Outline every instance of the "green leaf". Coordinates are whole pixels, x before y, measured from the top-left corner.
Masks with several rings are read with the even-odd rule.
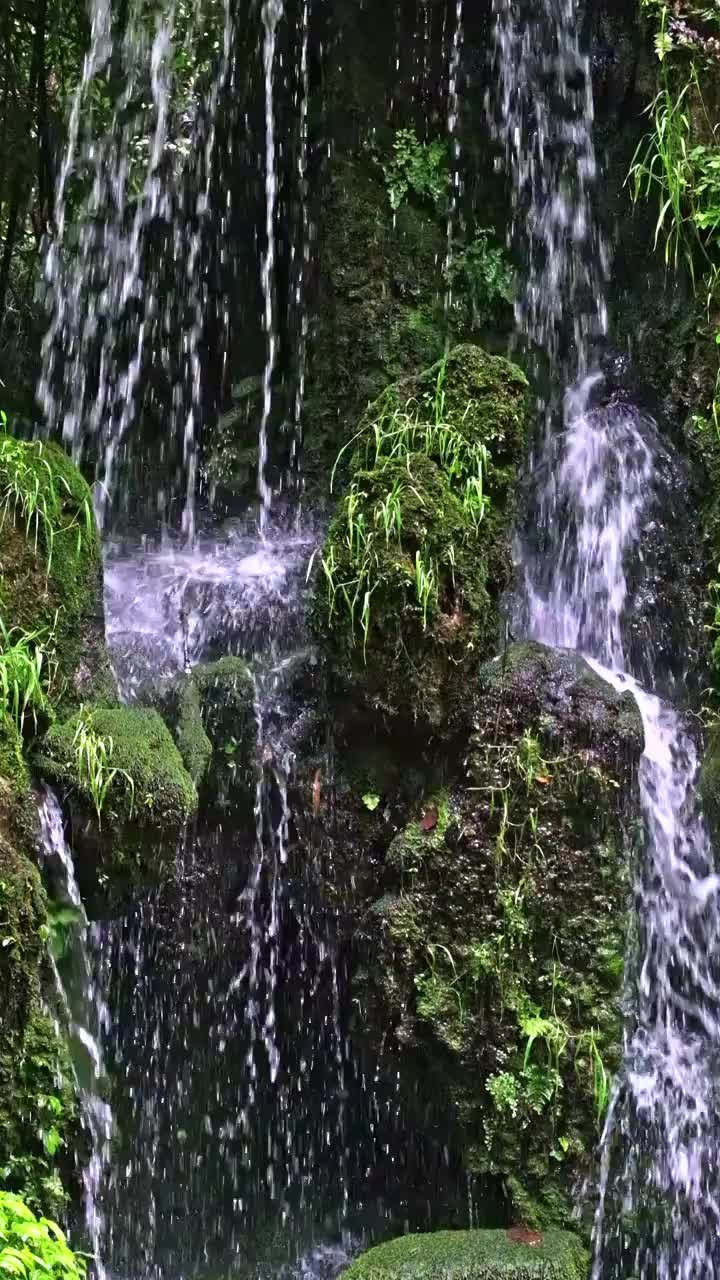
[[[378,794],[370,792],[362,796],[363,803],[368,811],[373,812],[378,808],[381,798]]]

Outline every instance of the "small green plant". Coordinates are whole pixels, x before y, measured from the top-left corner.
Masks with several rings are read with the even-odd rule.
[[[449,184],[448,150],[446,141],[420,142],[413,128],[405,128],[398,130],[394,140],[392,158],[384,168],[385,181],[391,208],[396,212],[410,193],[417,198],[430,200],[439,214],[444,214],[447,205]]]
[[[472,328],[477,330],[486,326],[492,321],[495,310],[500,303],[513,304],[515,296],[515,276],[511,265],[503,249],[493,243],[493,234],[488,228],[478,228],[470,243],[455,253],[447,264],[446,271],[447,283],[457,295],[467,297]]]
[[[20,1280],[84,1280],[86,1273],[86,1261],[84,1256],[71,1250],[61,1229],[52,1221],[44,1217],[37,1217],[19,1196],[0,1190],[0,1274]]]
[[[508,1114],[513,1118],[517,1117],[520,1101],[520,1085],[516,1076],[508,1071],[491,1075],[486,1081],[486,1090],[490,1095],[499,1114]]]
[[[91,503],[86,498],[79,512],[69,519],[63,514],[63,499],[70,491],[66,479],[56,475],[45,456],[42,442],[26,443],[19,441],[8,433],[6,414],[1,414],[0,422],[0,528],[7,518],[23,526],[26,536],[33,541],[36,552],[42,539],[47,560],[47,572],[51,571],[56,536],[60,532],[65,533],[77,528],[77,550],[81,547],[83,531],[90,532],[94,529],[94,518]]]
[[[43,631],[26,632],[17,626],[9,630],[0,617],[0,713],[11,719],[20,732],[23,728],[28,714],[37,726],[37,714],[48,710],[48,689],[51,685],[56,665],[53,632]]]
[[[400,407],[391,393],[381,398],[376,412],[338,453],[331,477],[331,489],[343,457],[352,452],[352,469],[360,476],[352,479],[342,504],[342,542],[347,555],[339,554],[333,541],[319,559],[326,586],[329,618],[331,622],[338,607],[346,609],[353,643],[361,633],[363,653],[366,658],[372,619],[372,600],[382,578],[382,555],[395,546],[399,553],[395,568],[401,567],[404,537],[403,500],[409,496],[422,504],[423,497],[413,478],[413,459],[421,455],[432,459],[443,469],[461,501],[468,520],[468,532],[477,534],[490,503],[483,483],[488,464],[488,451],[482,443],[473,441],[445,420],[445,363],[441,361],[434,386],[419,397],[411,397]],[[418,547],[407,567],[407,586],[413,589],[423,628],[426,632],[439,603],[439,567]],[[406,471],[401,478],[394,473],[386,489],[371,500],[367,475],[373,476],[373,488],[391,466],[396,469],[399,462]],[[457,551],[451,545],[448,563],[454,580]],[[317,554],[312,554],[308,570],[308,578]]]
[[[135,785],[131,776],[126,770],[112,766],[111,759],[114,747],[113,738],[109,736],[104,738],[95,731],[90,720],[81,712],[73,740],[79,779],[81,784],[90,792],[99,823],[102,824],[102,815],[110,786],[117,776],[124,777],[130,792],[130,817],[134,806]]]
[[[605,1066],[598,1043],[597,1031],[593,1028],[579,1036],[576,1044],[575,1067],[579,1076],[581,1068],[589,1062],[592,1075],[592,1085],[598,1123],[602,1123],[609,1102],[611,1078]]]

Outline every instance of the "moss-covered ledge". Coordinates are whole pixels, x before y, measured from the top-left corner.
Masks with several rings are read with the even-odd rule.
[[[79,882],[83,891],[93,895],[98,883],[107,886],[113,895],[123,889],[158,882],[174,862],[178,841],[197,808],[197,791],[165,723],[155,709],[134,707],[84,709],[49,729],[33,762],[39,773],[60,790],[71,814]],[[79,734],[84,732],[105,747],[106,761],[99,785],[107,784],[99,816],[97,810],[98,793],[91,783],[87,766],[83,764],[78,751]]]
[[[550,1231],[543,1235],[524,1232],[471,1230],[467,1231],[446,1231],[421,1235],[408,1235],[375,1247],[357,1258],[342,1274],[341,1280],[586,1280],[589,1262],[587,1253],[578,1237],[568,1232]]]

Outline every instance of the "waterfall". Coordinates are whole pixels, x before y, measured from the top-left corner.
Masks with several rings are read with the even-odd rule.
[[[232,38],[231,0],[226,0],[219,53],[207,75],[209,88],[204,96],[201,76],[179,72],[181,45],[197,40],[203,17],[202,6],[176,7],[176,0],[162,0],[152,22],[142,0],[131,0],[122,37],[113,36],[108,0],[93,0],[91,7],[91,44],[74,100],[43,268],[43,285],[49,322],[42,349],[42,368],[37,395],[48,433],[60,428],[77,461],[87,455],[96,463],[96,510],[101,525],[118,483],[118,471],[134,447],[141,412],[167,417],[165,460],[175,461],[183,477],[184,525],[189,536],[193,536],[198,432],[202,413],[200,351],[208,288],[200,265],[209,232],[210,201],[216,161],[215,119],[220,91],[227,76]],[[157,359],[159,376],[148,400],[145,385],[149,361]],[[163,490],[160,496],[161,516],[170,495]]]
[[[462,191],[461,162],[461,148],[458,136],[458,127],[460,103],[459,80],[462,51],[464,39],[464,13],[463,0],[455,0],[455,25],[451,50],[448,77],[448,112],[447,127],[450,155],[450,196],[448,206],[447,233],[447,245],[445,265],[447,284],[445,302],[446,316],[450,314],[452,303],[452,269],[454,250],[455,231]]]
[[[594,409],[589,405],[601,379],[590,373],[594,343],[608,328],[603,286],[608,256],[593,215],[592,192],[597,170],[592,133],[592,89],[588,60],[578,46],[580,25],[575,0],[544,0],[533,17],[509,0],[495,0],[495,45],[500,98],[491,113],[513,183],[516,236],[526,218],[527,289],[515,308],[518,327],[532,350],[542,352],[564,399],[562,432],[551,410],[542,450],[534,460],[530,514],[515,543],[523,598],[519,612],[526,635],[549,645],[577,649],[613,687],[634,693],[646,733],[639,780],[645,840],[635,877],[636,937],[630,956],[630,1014],[623,1058],[603,1133],[599,1197],[594,1233],[593,1280],[706,1280],[720,1268],[720,1185],[716,1155],[720,1116],[716,1083],[720,1034],[720,918],[713,852],[695,797],[698,762],[694,741],[677,712],[627,672],[623,630],[629,600],[625,572],[628,556],[641,554],[643,526],[653,496],[659,443],[654,422],[632,406],[615,401]]]
[[[54,883],[57,897],[77,911],[77,924],[70,927],[69,945],[61,966],[53,958],[52,965],[59,999],[75,1055],[81,1121],[88,1138],[89,1156],[82,1164],[82,1174],[85,1226],[97,1280],[106,1280],[108,1274],[105,1264],[105,1218],[102,1202],[103,1183],[110,1163],[110,1147],[113,1125],[112,1110],[103,1095],[105,1068],[102,1038],[110,1029],[110,1014],[95,976],[90,956],[92,928],[88,923],[77,881],[72,853],[66,839],[62,812],[56,794],[45,786],[38,797],[39,835],[38,851],[41,865]],[[66,981],[61,974],[61,967],[69,976]]]

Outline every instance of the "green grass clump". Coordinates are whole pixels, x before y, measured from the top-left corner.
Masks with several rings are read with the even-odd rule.
[[[504,1231],[446,1231],[422,1235],[408,1235],[375,1247],[357,1259],[343,1274],[342,1280],[586,1280],[589,1259],[581,1241],[569,1232],[551,1231],[546,1233],[541,1243],[533,1246],[515,1243]]]
[[[367,411],[355,436],[340,450],[332,481],[346,480],[324,547],[315,560],[318,579],[311,616],[317,631],[323,635],[345,677],[350,673],[366,705],[440,726],[448,717],[447,695],[461,670],[466,672],[493,649],[499,623],[495,602],[507,584],[510,559],[507,542],[513,507],[514,478],[525,447],[527,383],[522,373],[507,361],[472,346],[460,346],[422,376],[391,386]]]
[[[56,665],[53,675],[52,702],[69,708],[88,696],[111,701],[116,695],[104,643],[101,548],[93,514],[91,490],[82,475],[62,449],[52,443],[19,441],[4,431],[0,432],[0,615],[11,628],[14,642],[23,634],[33,637],[35,650],[39,642],[48,645],[52,636]]]

